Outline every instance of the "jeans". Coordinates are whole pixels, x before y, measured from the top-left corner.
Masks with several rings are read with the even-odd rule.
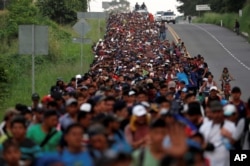
[[[166,38],[166,32],[160,32],[159,39],[161,40],[165,40]]]

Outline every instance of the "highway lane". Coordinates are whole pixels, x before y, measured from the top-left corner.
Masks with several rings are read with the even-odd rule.
[[[205,24],[178,24],[174,25],[170,25],[186,45],[189,52],[191,56],[195,56],[200,53],[205,59],[209,66],[210,71],[212,72],[220,89],[220,85],[219,78],[222,71],[223,67],[228,67],[230,72],[236,80],[231,83],[232,87],[237,85],[241,88],[242,92],[242,99],[247,100],[250,96],[250,59],[250,44],[242,37],[237,35],[233,32],[227,29],[215,25]]]

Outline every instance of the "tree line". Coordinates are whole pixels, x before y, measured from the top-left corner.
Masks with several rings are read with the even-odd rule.
[[[248,0],[176,0],[182,4],[179,7],[178,5],[178,10],[180,13],[184,13],[185,16],[192,15],[196,15],[198,14],[196,10],[196,5],[207,4],[209,4],[211,8],[212,12],[221,13],[228,13],[237,12],[241,9],[243,8],[247,1]]]

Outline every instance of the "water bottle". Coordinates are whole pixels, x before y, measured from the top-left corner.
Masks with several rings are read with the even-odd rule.
[[[234,149],[230,142],[228,138],[222,137],[222,142],[228,151],[229,150],[233,150]]]

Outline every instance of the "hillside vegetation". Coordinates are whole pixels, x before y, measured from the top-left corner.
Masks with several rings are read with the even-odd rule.
[[[229,13],[233,12],[234,13],[239,11],[239,9],[242,9],[248,0],[176,0],[181,3],[180,4],[177,8],[180,13],[184,13],[185,17],[186,16],[190,15],[195,16],[199,15],[199,11],[196,11],[196,5],[198,5],[209,4],[212,11],[216,13]]]
[[[72,37],[79,37],[72,28],[75,22],[73,22],[66,24],[60,25],[50,19],[46,16],[43,16],[35,5],[29,2],[24,0],[17,5],[13,3],[7,10],[0,12],[0,70],[0,115],[4,109],[15,106],[16,103],[21,103],[30,105],[32,92],[31,91],[31,55],[18,55],[18,25],[24,24],[49,25],[49,55],[40,55],[35,57],[35,78],[36,84],[35,88],[37,93],[41,96],[46,95],[49,91],[50,86],[53,85],[58,77],[62,77],[67,82],[76,74],[81,74],[80,53],[80,48],[81,44],[72,43]],[[104,35],[105,25],[105,20],[101,20],[100,26],[101,28],[98,27],[98,20],[87,20],[91,27],[91,31],[85,37],[91,38],[93,42],[97,41]],[[91,50],[91,44],[86,44],[84,47],[84,65],[83,70],[86,72],[93,58],[93,54]],[[100,30],[100,36],[96,33]]]
[[[198,18],[195,20],[193,21],[200,23],[209,23],[213,24],[220,25],[221,19],[223,22],[223,26],[228,27],[226,28],[233,29],[234,27],[235,19],[238,19],[240,23],[241,26],[240,31],[243,32],[247,32],[249,36],[250,36],[250,18],[249,20],[250,12],[250,1],[243,9],[243,14],[240,18],[238,13],[226,13],[222,14],[216,13],[205,13],[202,17]],[[249,38],[250,41],[250,37]]]

